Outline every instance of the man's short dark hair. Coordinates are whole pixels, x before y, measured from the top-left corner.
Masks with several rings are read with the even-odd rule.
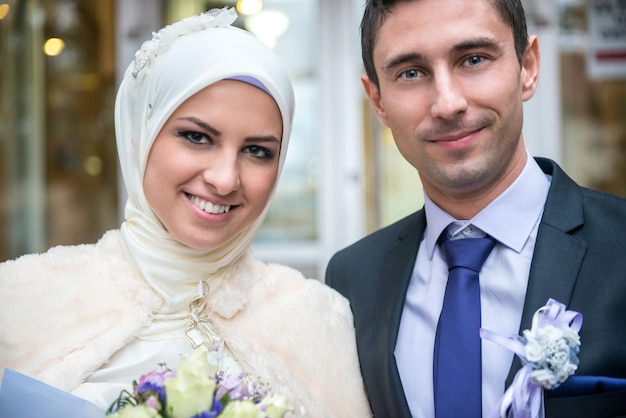
[[[360,24],[361,36],[362,58],[366,73],[371,81],[379,88],[379,82],[374,63],[373,54],[374,47],[377,41],[378,32],[385,19],[395,4],[408,1],[421,1],[419,0],[367,0],[364,13]],[[520,0],[486,0],[490,2],[505,24],[512,29],[516,54],[520,63],[527,46],[528,36],[526,21],[524,10]]]

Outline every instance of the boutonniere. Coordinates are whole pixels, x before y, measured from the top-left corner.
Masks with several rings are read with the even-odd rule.
[[[489,417],[537,418],[542,415],[543,401],[543,389],[555,389],[578,369],[578,355],[581,343],[578,333],[582,325],[582,313],[566,310],[566,306],[550,298],[546,305],[537,310],[533,317],[531,330],[523,330],[522,336],[505,337],[485,329],[480,330],[481,338],[494,342],[514,352],[522,361],[523,366],[517,373],[511,385],[506,391]]]

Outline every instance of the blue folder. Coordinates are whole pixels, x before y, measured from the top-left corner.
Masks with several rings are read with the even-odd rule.
[[[58,418],[105,418],[105,411],[85,400],[10,369],[5,369],[2,383],[0,387],[0,418],[31,418],[35,417]]]

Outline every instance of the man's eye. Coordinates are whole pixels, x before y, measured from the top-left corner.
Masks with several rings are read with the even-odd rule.
[[[406,79],[412,79],[420,77],[421,73],[419,70],[415,69],[410,69],[401,73],[401,76]]]
[[[473,66],[480,64],[483,60],[483,57],[475,55],[475,56],[468,57],[466,61],[468,65]]]

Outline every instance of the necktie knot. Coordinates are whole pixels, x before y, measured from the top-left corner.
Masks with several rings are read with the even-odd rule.
[[[495,240],[489,236],[481,238],[467,238],[451,240],[445,240],[441,243],[441,247],[444,253],[448,266],[449,270],[458,267],[464,267],[476,272],[480,272],[481,268],[489,254],[495,245]]]

